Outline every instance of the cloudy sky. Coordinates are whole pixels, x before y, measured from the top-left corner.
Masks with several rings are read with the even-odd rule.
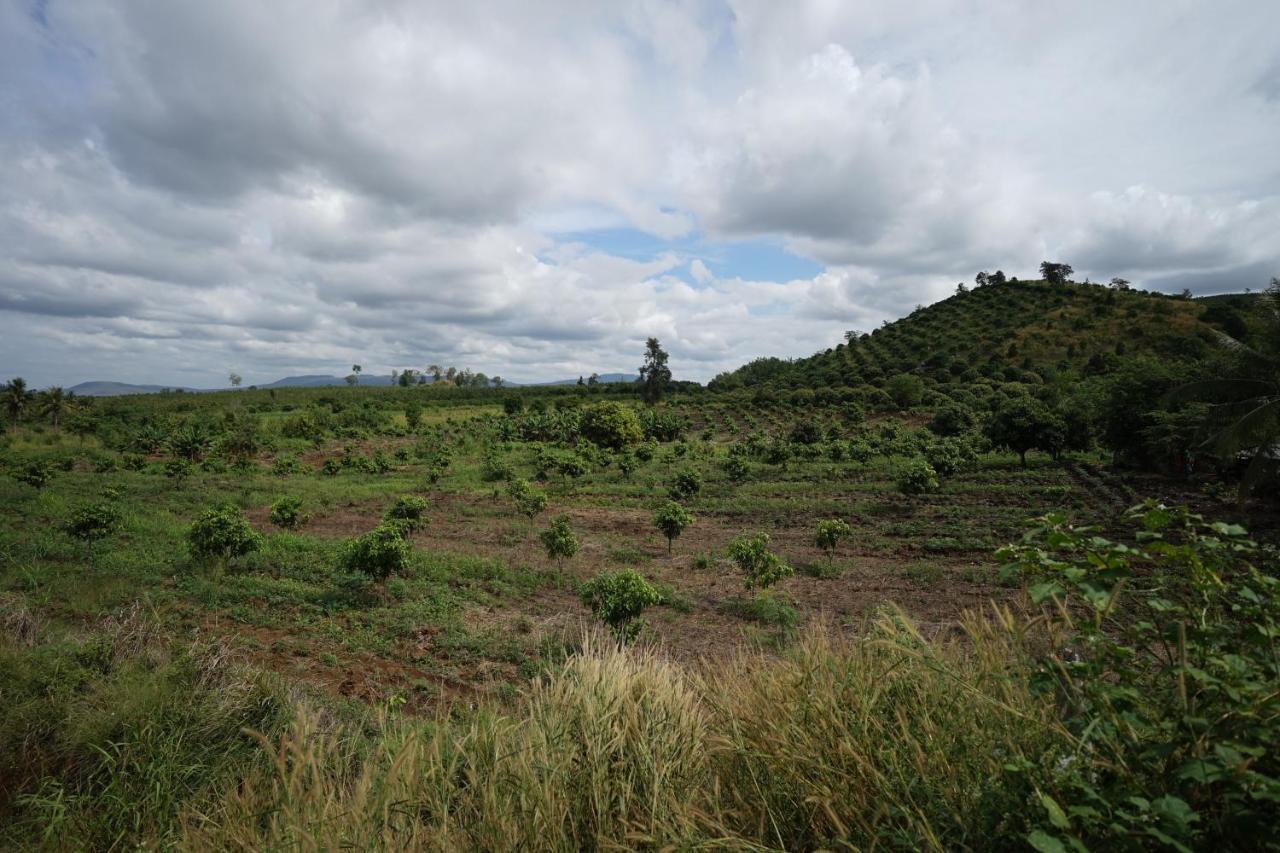
[[[298,373],[344,373],[357,361],[370,373],[440,362],[525,381],[637,368],[645,336],[662,339],[677,377],[702,380],[761,355],[803,356],[944,295],[981,268],[1028,276],[1044,258],[1066,261],[1096,280],[1120,275],[1151,288],[1205,292],[1261,286],[1280,270],[1280,5],[1273,0],[1038,2],[987,0],[780,3],[773,0],[450,2],[371,0],[0,0],[0,371],[42,385],[100,379],[214,387],[234,368],[250,383]]]

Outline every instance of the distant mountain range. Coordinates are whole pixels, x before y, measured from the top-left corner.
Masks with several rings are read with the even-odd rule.
[[[109,396],[158,393],[164,391],[180,391],[192,393],[213,390],[230,390],[226,389],[198,389],[189,387],[134,384],[109,381],[87,381],[66,389],[80,396]],[[330,375],[302,375],[286,377],[273,382],[252,386],[260,389],[299,387],[347,386],[346,378]],[[393,383],[389,375],[362,375],[359,381],[360,386],[388,386]],[[529,386],[568,385],[577,384],[577,378],[550,381],[525,383],[505,382],[505,386],[516,387]],[[638,380],[638,375],[621,373],[598,374],[599,382],[626,382]]]

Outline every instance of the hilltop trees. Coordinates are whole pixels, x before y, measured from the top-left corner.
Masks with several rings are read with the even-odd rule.
[[[1044,261],[1040,264],[1040,270],[1043,280],[1052,285],[1063,285],[1067,283],[1074,270],[1070,264]]]
[[[672,375],[668,365],[668,354],[662,349],[658,339],[653,337],[647,339],[644,361],[639,370],[641,382],[643,386],[643,398],[646,403],[652,405],[660,401],[664,395],[671,381]]]

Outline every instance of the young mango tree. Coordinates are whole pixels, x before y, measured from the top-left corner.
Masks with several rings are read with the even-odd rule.
[[[547,554],[548,558],[556,561],[559,571],[563,574],[564,561],[573,557],[579,549],[580,543],[570,525],[567,515],[561,515],[552,520],[548,528],[539,535]]]
[[[833,563],[836,549],[841,541],[851,535],[851,527],[841,519],[829,519],[818,522],[815,540],[818,547],[826,553],[829,563]]]
[[[668,541],[668,554],[672,554],[673,541],[680,536],[683,530],[695,522],[696,518],[681,505],[675,501],[668,501],[656,513],[653,520],[655,525],[666,537]]]
[[[645,608],[661,603],[661,593],[633,570],[626,570],[616,574],[601,573],[581,588],[580,597],[583,603],[591,609],[594,615],[606,624],[619,644],[625,644],[633,640],[645,624],[640,617]]]
[[[262,537],[254,531],[242,511],[235,507],[226,505],[204,511],[194,520],[187,533],[188,544],[193,557],[207,561],[213,560],[221,568],[230,560],[257,550],[261,547]]]
[[[403,573],[407,568],[412,552],[412,544],[403,537],[402,525],[385,523],[346,543],[340,558],[339,567],[345,571],[363,574],[371,580],[382,582],[395,573]]]
[[[767,548],[771,538],[767,533],[759,532],[753,536],[742,535],[733,540],[728,547],[729,556],[744,574],[747,590],[755,589],[764,590],[794,573],[793,569]]]

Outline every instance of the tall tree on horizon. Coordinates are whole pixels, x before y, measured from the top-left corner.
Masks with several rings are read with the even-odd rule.
[[[74,394],[68,396],[60,386],[54,386],[41,393],[39,397],[39,406],[42,413],[48,416],[55,430],[59,430],[63,419],[67,412]]]
[[[11,428],[16,432],[17,424],[27,409],[32,397],[32,393],[27,387],[25,380],[19,376],[6,382],[3,399],[4,408],[11,420]]]
[[[359,364],[352,364],[351,374],[354,378],[354,381],[349,384],[358,384],[359,376],[362,371],[362,366]]]
[[[671,381],[672,375],[668,365],[668,355],[661,347],[657,337],[649,337],[646,342],[646,351],[643,365],[639,368],[640,380],[643,385],[643,399],[647,404],[652,405],[660,401],[664,395]]]

